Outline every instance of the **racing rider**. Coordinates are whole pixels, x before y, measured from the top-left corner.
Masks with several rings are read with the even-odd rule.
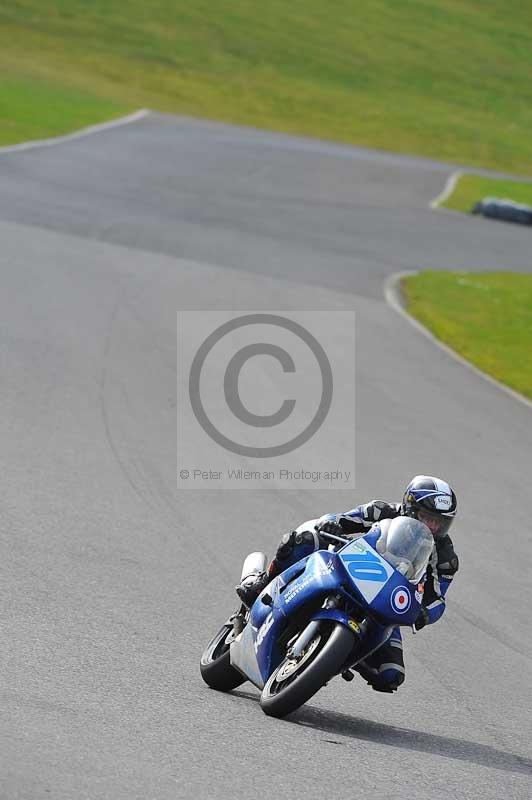
[[[425,580],[421,613],[415,623],[416,631],[439,620],[445,609],[445,595],[458,569],[458,559],[448,532],[457,511],[457,500],[454,492],[448,483],[438,478],[429,476],[415,476],[409,484],[400,503],[392,504],[377,500],[356,507],[346,513],[330,514],[304,523],[296,529],[282,537],[275,556],[265,573],[248,575],[237,588],[237,593],[246,606],[250,607],[264,587],[275,577],[290,566],[318,549],[327,549],[330,541],[319,535],[323,532],[342,537],[365,534],[375,522],[403,515],[413,517],[426,524],[434,537],[434,545]],[[396,627],[388,641],[355,668],[376,691],[393,692],[405,679],[402,639],[399,627]]]

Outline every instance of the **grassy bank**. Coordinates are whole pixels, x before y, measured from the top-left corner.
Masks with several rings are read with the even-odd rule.
[[[511,273],[473,273],[428,271],[405,279],[403,286],[408,311],[428,328],[440,339],[485,372],[519,392],[532,399],[532,275]]]
[[[521,182],[517,181],[487,178],[474,175],[462,175],[458,181],[452,193],[441,206],[464,212],[471,211],[475,203],[483,198],[488,196],[507,199],[532,206],[532,183]]]
[[[513,0],[407,0],[339,0],[330,6],[318,0],[271,0],[265,5],[254,0],[153,0],[148,4],[135,0],[14,0],[0,9],[0,143],[54,134],[141,106],[220,119],[526,173],[531,172],[532,84],[532,6]]]
[[[79,128],[123,114],[125,107],[87,91],[80,90],[73,86],[66,86],[38,78],[4,75],[0,77],[0,144],[7,144],[25,140],[58,135],[67,131]]]

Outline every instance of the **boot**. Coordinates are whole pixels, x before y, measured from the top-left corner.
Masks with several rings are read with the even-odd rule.
[[[247,608],[251,608],[260,593],[266,586],[269,583],[270,579],[266,572],[261,572],[259,573],[253,573],[244,578],[239,585],[235,587],[238,595]]]

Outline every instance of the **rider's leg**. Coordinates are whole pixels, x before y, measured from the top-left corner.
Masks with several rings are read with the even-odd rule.
[[[357,666],[356,669],[376,691],[393,692],[405,681],[405,668],[403,658],[403,648],[400,630],[397,626],[393,631],[391,637],[386,643]]]
[[[237,593],[245,604],[250,607],[263,589],[275,577],[290,566],[318,549],[319,543],[316,534],[309,531],[305,532],[298,532],[294,531],[283,536],[274,557],[267,570],[242,577],[241,582],[236,588]]]
[[[245,560],[243,566],[239,585],[235,587],[238,595],[246,607],[250,608],[260,592],[268,582],[267,571],[266,573],[267,558],[265,554],[260,552],[255,552],[248,555]]]

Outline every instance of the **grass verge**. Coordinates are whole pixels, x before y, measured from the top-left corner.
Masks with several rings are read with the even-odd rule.
[[[404,0],[337,0],[333,5],[317,0],[271,0],[265,5],[252,0],[151,0],[149,4],[140,0],[13,0],[0,8],[0,144],[45,136],[140,107],[189,114],[496,168],[527,174],[530,170],[530,135],[532,124],[532,6],[519,0]]]
[[[470,212],[475,203],[485,197],[489,196],[501,199],[510,199],[516,202],[532,206],[532,183],[521,182],[512,180],[489,178],[473,175],[464,175],[459,178],[453,191],[441,206],[463,212]]]
[[[0,145],[31,139],[36,139],[59,135],[67,131],[80,128],[124,114],[126,107],[112,101],[108,101],[89,92],[40,79],[30,78],[21,75],[11,76],[0,76]]]
[[[532,275],[516,273],[479,273],[427,271],[404,279],[402,284],[407,310],[441,340],[485,372],[515,390],[532,399]]]

